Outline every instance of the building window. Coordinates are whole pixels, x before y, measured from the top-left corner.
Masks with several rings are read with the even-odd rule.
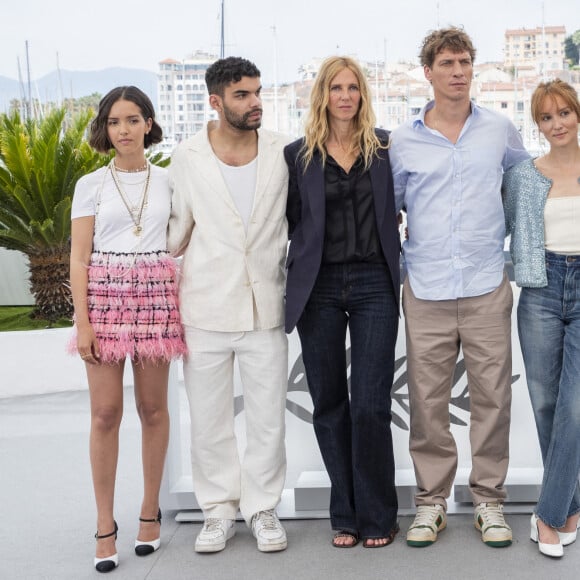
[[[508,105],[508,103],[504,101],[502,101],[501,104],[501,109],[507,109]]]

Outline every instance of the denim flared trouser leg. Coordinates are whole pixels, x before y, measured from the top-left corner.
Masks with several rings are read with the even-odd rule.
[[[530,396],[535,418],[544,466],[544,473],[541,492],[536,511],[539,518],[551,527],[560,527],[565,524],[567,517],[580,511],[580,489],[578,483],[580,464],[580,256],[567,256],[546,252],[547,288],[522,288],[518,308],[518,328]]]
[[[323,265],[308,303],[298,323],[298,329],[309,388],[314,404],[314,428],[325,465],[331,481],[330,517],[333,529],[348,530],[370,538],[386,537],[396,524],[397,502],[391,424],[391,392],[394,370],[394,351],[398,326],[398,312],[389,272],[385,265],[377,264]],[[345,344],[347,326],[350,333],[351,396],[349,401],[347,373],[348,361]]]

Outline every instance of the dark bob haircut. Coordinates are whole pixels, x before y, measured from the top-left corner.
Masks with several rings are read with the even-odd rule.
[[[102,98],[99,104],[97,115],[93,120],[90,127],[90,131],[89,144],[97,151],[103,153],[108,153],[113,147],[108,135],[108,118],[112,107],[118,100],[124,100],[132,102],[138,106],[144,119],[152,118],[152,126],[150,132],[144,136],[144,144],[145,148],[162,141],[162,130],[155,120],[155,112],[151,101],[145,93],[135,86],[121,86],[113,89]]]
[[[262,76],[256,65],[250,61],[239,57],[228,57],[215,61],[207,70],[205,76],[205,80],[209,95],[215,94],[223,97],[224,93],[224,89],[232,83],[237,83],[244,77],[256,78]]]

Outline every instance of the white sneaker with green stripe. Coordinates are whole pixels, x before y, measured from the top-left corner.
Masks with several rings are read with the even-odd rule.
[[[505,521],[503,513],[503,504],[499,503],[481,503],[476,506],[474,519],[475,527],[482,532],[482,541],[487,545],[493,547],[504,547],[509,546],[512,542],[512,531],[509,525]]]
[[[447,523],[447,519],[444,507],[438,504],[433,505],[421,505],[417,507],[417,512],[414,520],[407,533],[407,545],[415,547],[425,547],[434,543],[437,538],[438,532],[446,528]]]

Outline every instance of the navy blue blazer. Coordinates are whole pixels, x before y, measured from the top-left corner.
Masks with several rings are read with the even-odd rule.
[[[305,172],[299,154],[303,144],[302,138],[284,147],[284,154],[289,170],[289,183],[287,209],[290,243],[286,264],[287,272],[285,318],[285,327],[287,334],[292,331],[300,318],[312,291],[321,266],[325,232],[325,191],[324,170],[320,154],[315,155]],[[379,150],[369,169],[373,193],[378,235],[383,253],[390,272],[397,303],[399,306],[400,284],[399,261],[401,246],[394,197],[393,180],[388,150]],[[380,140],[386,144],[390,135],[386,130],[376,129],[376,133]]]

